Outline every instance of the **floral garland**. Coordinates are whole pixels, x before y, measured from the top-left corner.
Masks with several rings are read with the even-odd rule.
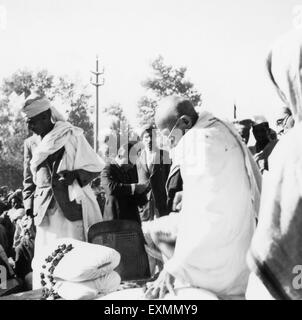
[[[57,249],[50,255],[45,259],[46,264],[42,265],[42,268],[47,270],[45,272],[41,272],[40,274],[42,289],[43,287],[41,300],[54,300],[60,298],[61,298],[58,294],[55,289],[56,282],[53,276],[54,271],[56,267],[60,261],[65,255],[67,253],[73,249],[74,248],[71,244],[67,245],[65,244],[61,244],[63,245],[59,245]]]

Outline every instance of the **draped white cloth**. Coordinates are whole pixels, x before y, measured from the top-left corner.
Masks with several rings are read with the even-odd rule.
[[[200,114],[199,119],[193,128],[185,134],[176,147],[174,161],[179,164],[184,185],[182,204],[182,209],[179,215],[178,233],[174,255],[165,265],[165,269],[183,283],[208,290],[218,295],[237,295],[244,294],[247,284],[249,272],[246,262],[246,255],[255,227],[255,219],[258,209],[260,193],[260,173],[240,138],[230,126],[215,118],[209,113],[205,111]]]
[[[88,143],[83,134],[83,130],[73,126],[70,123],[61,121],[57,121],[53,129],[48,134],[44,136],[40,143],[34,151],[31,163],[31,169],[33,176],[33,180],[35,183],[37,169],[40,164],[47,159],[47,157],[63,147],[66,148],[58,169],[58,173],[66,170],[71,171],[82,169],[91,172],[100,172],[104,166],[103,160],[96,154]],[[82,205],[83,213],[84,236],[87,240],[87,233],[90,226],[98,222],[102,221],[102,215],[95,196],[89,184],[81,188],[76,180],[68,187],[70,201],[75,200]]]
[[[251,290],[247,290],[247,298],[252,297],[252,288],[260,282],[262,286],[258,286],[257,296],[264,293],[266,297],[272,296],[276,299],[302,299],[302,290],[296,287],[299,280],[299,271],[295,270],[302,262],[302,252],[301,248],[302,238],[301,230],[302,226],[302,182],[301,178],[302,158],[302,145],[301,141],[302,125],[302,30],[296,30],[280,38],[269,54],[267,62],[268,71],[280,97],[292,113],[295,120],[295,127],[285,134],[272,152],[270,170],[264,179],[264,183],[260,209],[258,226],[252,242],[248,257],[249,266],[256,275],[251,276],[250,285]],[[268,290],[269,294],[264,291]]]

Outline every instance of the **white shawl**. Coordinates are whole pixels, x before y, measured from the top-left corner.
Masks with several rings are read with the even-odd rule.
[[[43,138],[33,153],[33,156],[31,162],[31,169],[33,176],[33,181],[36,182],[36,175],[38,166],[49,157],[48,156],[54,153],[63,147],[66,148],[57,171],[57,173],[67,170],[68,171],[72,171],[81,169],[93,172],[100,172],[104,166],[103,160],[96,154],[88,143],[83,134],[83,130],[73,126],[70,123],[61,121],[57,121],[53,129],[45,136]],[[71,201],[75,200],[82,205],[83,213],[84,234],[87,241],[87,233],[90,226],[98,222],[102,221],[102,215],[95,196],[89,184],[82,188],[81,188],[76,180],[68,188],[70,202]]]

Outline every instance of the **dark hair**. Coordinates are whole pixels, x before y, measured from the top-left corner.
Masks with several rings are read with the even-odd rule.
[[[151,125],[146,125],[143,127],[140,135],[140,139],[142,139],[145,133],[148,133],[150,136],[151,138],[152,136],[153,131],[155,133],[156,128],[155,125],[149,124]]]
[[[237,122],[240,123],[238,124],[245,126],[243,127],[251,128],[253,125],[253,120],[249,119],[244,119]]]
[[[263,123],[253,124],[252,129],[253,127],[253,131],[256,127],[260,128],[258,127],[265,127],[268,131],[269,129],[269,123],[267,122],[261,122]]]

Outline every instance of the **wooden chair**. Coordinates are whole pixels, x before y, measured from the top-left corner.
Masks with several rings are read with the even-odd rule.
[[[111,221],[104,221],[91,226],[88,233],[88,242],[103,245],[114,249],[119,252],[121,256],[121,260],[119,265],[115,270],[120,274],[122,281],[141,280],[146,280],[150,279],[150,273],[148,257],[144,247],[145,243],[141,227],[136,221],[126,220],[113,220]]]

